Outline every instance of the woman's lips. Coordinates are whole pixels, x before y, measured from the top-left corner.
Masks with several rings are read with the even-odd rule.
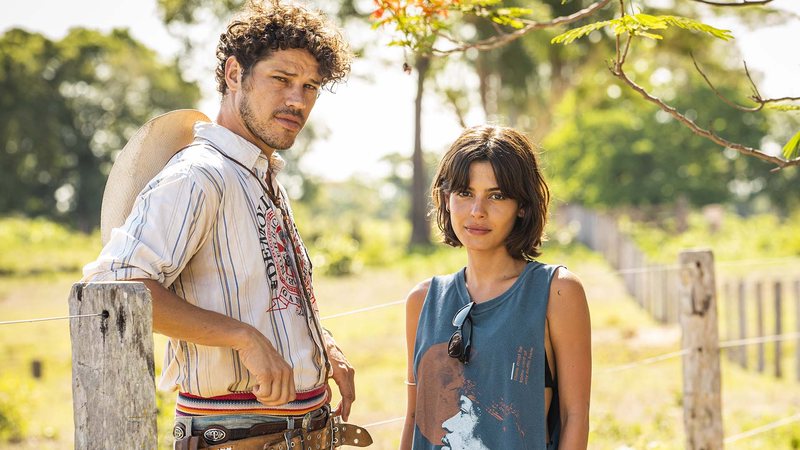
[[[465,229],[468,233],[476,235],[483,235],[488,234],[491,230],[487,228],[474,226],[466,226]]]

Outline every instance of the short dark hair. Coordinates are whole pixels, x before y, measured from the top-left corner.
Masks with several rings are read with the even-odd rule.
[[[438,227],[442,232],[444,243],[456,247],[462,246],[453,229],[447,205],[449,193],[467,189],[469,184],[469,169],[472,162],[487,161],[491,164],[500,189],[508,197],[516,200],[524,215],[518,218],[505,243],[509,253],[513,258],[530,260],[540,255],[550,198],[549,189],[542,175],[533,143],[523,134],[511,128],[489,125],[466,128],[451,146],[441,161],[433,181],[431,191],[433,206],[431,214],[435,214]]]
[[[257,0],[250,0],[248,4],[229,24],[225,33],[221,34],[216,51],[217,63],[216,73],[217,89],[224,96],[228,90],[225,80],[225,65],[228,58],[234,56],[243,69],[243,77],[249,73],[255,64],[271,55],[274,51],[292,49],[305,49],[314,57],[318,64],[323,86],[330,86],[344,79],[350,71],[352,54],[348,45],[338,28],[329,22],[321,12],[311,10],[298,4],[281,2],[280,0],[268,0],[264,2]]]

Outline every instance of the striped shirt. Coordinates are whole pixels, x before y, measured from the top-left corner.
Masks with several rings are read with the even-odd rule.
[[[283,188],[274,180],[273,187],[284,200],[288,224],[261,184],[245,167],[265,181],[268,169],[277,174],[284,162],[274,155],[272,165],[258,148],[238,135],[217,124],[196,123],[194,144],[176,154],[167,165],[140,193],[124,225],[112,231],[109,240],[97,259],[84,268],[84,281],[115,281],[139,278],[155,280],[189,303],[245,322],[260,330],[293,368],[298,400],[279,407],[267,407],[257,402],[251,391],[256,383],[233,349],[198,345],[177,339],[169,339],[159,386],[162,390],[179,390],[178,413],[199,415],[249,412],[293,416],[317,408],[327,401],[323,349],[311,323],[319,319],[311,285],[311,265],[306,250],[297,232]],[[312,304],[312,314],[306,314],[294,263],[301,267]]]

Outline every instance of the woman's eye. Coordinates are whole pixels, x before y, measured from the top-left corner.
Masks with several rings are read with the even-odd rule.
[[[466,191],[461,191],[456,193],[456,195],[460,197],[468,197],[471,195],[470,192]]]
[[[282,83],[286,83],[287,81],[287,79],[283,77],[277,76],[273,76],[273,79],[277,81]]]
[[[308,90],[316,92],[319,89],[318,86],[308,84],[304,87]]]
[[[495,194],[491,194],[490,199],[497,200],[502,200],[506,199],[506,196],[504,194],[500,193],[493,193]]]

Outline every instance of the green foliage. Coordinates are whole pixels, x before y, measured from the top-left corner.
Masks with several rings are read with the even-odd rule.
[[[694,205],[730,202],[748,205],[765,195],[774,206],[787,205],[790,199],[769,188],[778,178],[769,173],[770,167],[760,161],[718,148],[693,133],[666,113],[644,101],[634,92],[614,84],[612,76],[604,70],[584,73],[574,91],[567,93],[557,109],[554,122],[560,124],[543,140],[545,164],[557,198],[600,207],[643,206],[674,203],[681,196]],[[635,43],[635,50],[643,62],[631,65],[629,74],[696,122],[731,140],[757,147],[768,128],[765,116],[741,112],[727,106],[707,87],[683,55],[691,51],[706,65],[724,73],[724,49],[695,42],[670,40],[659,46],[645,40]],[[718,90],[729,99],[747,88],[746,80],[731,74],[714,80]],[[794,174],[780,175],[793,179]]]
[[[13,28],[0,37],[0,165],[6,169],[6,176],[0,179],[0,191],[14,194],[0,196],[0,214],[17,213],[32,216],[44,216],[70,222],[85,230],[92,230],[98,223],[100,205],[106,177],[116,153],[141,124],[153,116],[173,109],[192,107],[200,97],[198,87],[182,79],[176,62],[161,63],[154,52],[136,41],[124,30],[114,30],[107,34],[74,27],[62,40],[52,41],[39,34]]]
[[[800,152],[800,131],[789,140],[783,148],[783,157],[786,159],[793,159],[797,157]]]
[[[729,30],[719,29],[690,18],[667,15],[656,16],[642,13],[637,13],[610,20],[596,22],[570,30],[555,37],[550,42],[554,44],[569,44],[578,39],[585,36],[594,31],[610,26],[616,36],[625,34],[659,40],[664,38],[660,34],[651,32],[651,30],[666,30],[671,26],[702,33],[724,40],[728,40],[734,38]]]
[[[8,442],[12,443],[19,442],[26,437],[28,430],[28,423],[25,418],[26,408],[29,399],[26,394],[30,389],[11,378],[5,376],[0,378],[0,442]]]
[[[38,275],[77,271],[85,264],[95,258],[100,249],[100,239],[97,233],[89,235],[71,230],[62,225],[42,218],[32,219],[17,217],[0,218],[0,246],[3,250],[0,254],[0,275]]]
[[[214,14],[220,17],[229,13],[239,8],[245,3],[244,0],[157,0],[158,9],[165,24],[182,23],[193,23],[197,21],[197,17],[199,12],[205,9],[209,10]]]
[[[783,220],[772,214],[756,215],[744,218],[730,213],[725,215],[718,230],[715,230],[701,214],[692,214],[689,218],[689,229],[682,233],[675,232],[674,223],[668,222],[660,226],[656,226],[629,221],[623,222],[622,226],[631,236],[643,252],[654,262],[674,263],[676,256],[681,250],[701,245],[713,249],[716,261],[731,261],[751,259],[776,258],[800,256],[800,237],[796,229],[796,224],[800,218],[800,212]]]

